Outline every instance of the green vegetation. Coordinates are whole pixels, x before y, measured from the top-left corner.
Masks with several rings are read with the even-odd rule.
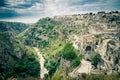
[[[67,43],[62,51],[62,57],[65,59],[70,60],[70,61],[75,59],[77,57],[76,52],[73,46],[71,45],[73,44]]]
[[[32,54],[33,55],[29,55],[28,58],[28,60],[22,61],[17,62],[14,66],[14,68],[15,74],[22,77],[31,76],[35,77],[39,77],[40,76],[39,72],[40,74],[40,65],[38,61],[36,61],[36,56]]]
[[[52,77],[53,75],[56,71],[60,64],[59,60],[58,60],[54,62],[50,62],[50,65],[48,67],[49,71],[49,75],[48,73],[49,77]]]
[[[7,66],[6,65],[2,65],[0,68],[1,71],[0,76],[0,80],[5,80],[11,77],[19,78],[20,77],[24,77],[24,78],[28,77],[32,76],[30,77],[38,78],[40,75],[40,65],[38,61],[37,60],[36,58],[35,60],[36,56],[34,55],[33,55],[28,55],[32,57],[27,58],[26,56],[26,59],[18,60],[20,59],[14,59],[13,57],[11,58],[17,61],[10,63],[12,64],[14,63],[15,64],[11,66],[9,63],[8,65],[8,61],[7,64]],[[11,69],[8,68],[7,70],[7,68],[3,70],[2,67],[7,67],[9,66],[10,68]],[[34,56],[34,60],[33,57],[33,56]]]
[[[97,38],[101,38],[102,35],[100,34],[94,36]]]
[[[72,65],[74,69],[75,68],[79,65],[81,60],[82,60],[83,56],[84,55],[79,54],[77,51],[76,49],[75,51],[75,49],[72,45],[71,43],[67,43],[63,49],[61,53],[62,53],[62,56],[64,59],[72,61]]]
[[[13,46],[11,38],[9,36],[13,37],[12,36],[12,33],[6,32],[0,32],[0,43],[3,44],[5,44],[3,45],[12,50],[13,50]],[[1,46],[1,48],[2,48],[2,47]]]
[[[42,19],[41,19],[35,24],[37,27],[41,27],[49,29],[52,29],[52,27],[56,27],[56,26],[60,25],[60,22],[58,22],[51,18],[44,18]]]
[[[11,32],[0,32],[0,80],[6,80],[11,77],[17,77],[15,78],[22,77],[28,77],[30,76],[35,77],[39,77],[40,73],[40,67],[39,63],[37,59],[37,56],[34,55],[34,51],[31,51],[33,50],[29,47],[25,47],[23,44],[16,40],[15,39]]]
[[[73,78],[68,77],[57,71],[56,72],[53,76],[52,78],[48,78],[48,80],[62,80],[60,79],[65,80],[119,80],[120,78],[120,73],[114,73],[109,75],[99,74],[88,74],[82,73],[79,77]]]
[[[88,74],[90,75],[86,74],[82,74],[80,79],[78,80],[119,80],[120,78],[120,74],[119,73],[115,73],[115,74],[106,75],[102,74]]]
[[[6,22],[0,21],[0,32],[5,32],[9,31],[16,35],[17,34],[18,34],[23,31],[29,27],[29,25],[23,23],[15,22]]]
[[[68,76],[65,76],[65,75],[61,73],[57,70],[54,75],[50,78],[47,79],[50,80],[70,80],[66,77]]]
[[[73,67],[74,68],[75,68],[80,65],[81,61],[83,57],[83,55],[78,56],[76,59],[74,59],[72,63]]]
[[[93,56],[92,59],[92,63],[96,68],[97,66],[97,64],[101,61],[101,57],[99,53],[95,53],[97,54]]]

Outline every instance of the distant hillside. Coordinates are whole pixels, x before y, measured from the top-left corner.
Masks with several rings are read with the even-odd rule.
[[[18,34],[23,31],[30,26],[27,24],[16,22],[8,22],[0,21],[0,32],[4,32],[9,31],[13,32],[14,34]]]

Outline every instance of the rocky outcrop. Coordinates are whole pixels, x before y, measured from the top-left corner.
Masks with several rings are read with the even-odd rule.
[[[103,32],[103,30],[98,32],[99,33],[95,32],[95,33],[93,32],[86,35],[80,35],[82,36],[74,35],[70,38],[73,43],[73,46],[80,51],[80,54],[81,52],[84,56],[84,59],[87,60],[91,61],[91,63],[93,62],[92,59],[94,55],[96,55],[97,52],[99,54],[101,59],[98,63],[96,67],[94,64],[91,64],[92,68],[91,66],[91,70],[90,73],[95,73],[93,74],[100,73],[105,73],[109,74],[115,72],[119,72],[120,70],[120,59],[119,61],[120,55],[120,42],[119,38],[120,38],[119,34],[119,30],[115,29],[117,30],[114,29],[114,31],[112,31],[108,29],[109,30],[105,29],[109,32],[104,33],[106,32]],[[76,74],[77,72],[77,71],[76,69]],[[78,72],[78,73],[82,73],[80,72]]]
[[[107,60],[105,61],[108,61],[110,65],[111,66],[107,69],[110,70],[120,72],[120,59],[119,61],[120,57],[120,41],[118,41],[114,39],[110,41],[109,41],[107,46],[105,59]]]

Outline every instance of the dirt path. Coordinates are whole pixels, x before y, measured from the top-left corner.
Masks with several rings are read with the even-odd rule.
[[[44,78],[44,74],[47,74],[48,72],[48,71],[44,66],[44,59],[40,52],[38,48],[34,47],[34,48],[37,53],[38,59],[39,57],[40,69],[41,67],[40,78],[43,79]]]

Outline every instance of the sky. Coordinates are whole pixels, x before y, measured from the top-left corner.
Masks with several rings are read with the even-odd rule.
[[[0,21],[8,21],[19,22],[30,23],[34,23],[41,18],[46,17],[52,17],[58,15],[66,15],[77,14],[81,14],[93,12],[104,11],[116,11],[116,10],[120,11],[120,0],[0,0]]]

